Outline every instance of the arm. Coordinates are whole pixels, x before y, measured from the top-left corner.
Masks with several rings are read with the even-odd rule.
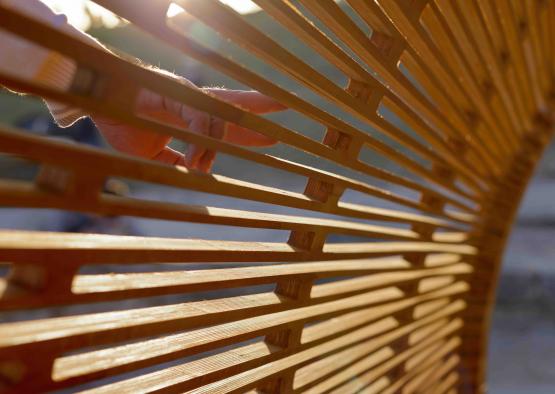
[[[250,146],[268,146],[276,142],[272,139],[250,130],[212,118],[207,114],[143,88],[138,95],[136,105],[137,112],[194,132],[225,140],[233,143]],[[172,138],[144,130],[138,129],[98,116],[91,114],[101,133],[115,149],[141,157],[157,160],[168,164],[183,165],[203,171],[210,171],[216,154],[201,147],[190,145],[186,155],[167,147]],[[68,89],[72,81],[75,70],[75,65],[72,60],[0,30],[0,70],[62,90]],[[0,0],[2,4],[22,11],[33,17],[50,24],[84,41],[108,50],[92,37],[70,25],[64,16],[56,14],[44,4],[37,0]],[[201,89],[206,93],[214,95],[221,99],[256,113],[266,113],[285,109],[282,105],[255,91],[233,91],[221,89]],[[78,119],[87,115],[78,109],[48,100],[47,105],[55,119],[62,127],[70,125]],[[196,86],[186,79],[162,70],[155,70],[172,77],[184,84]]]

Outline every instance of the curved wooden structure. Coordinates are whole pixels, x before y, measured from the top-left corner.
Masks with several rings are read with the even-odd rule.
[[[70,92],[55,91],[4,75],[0,79],[5,84],[251,162],[254,171],[265,167],[279,170],[282,177],[300,177],[307,184],[303,193],[216,174],[207,175],[107,151],[50,140],[4,126],[0,130],[0,151],[39,163],[42,174],[35,183],[0,180],[0,203],[4,206],[46,208],[240,227],[287,234],[283,241],[267,242],[159,238],[14,231],[0,231],[0,259],[11,268],[0,284],[0,386],[4,392],[19,393],[69,388],[73,391],[230,393],[249,392],[475,393],[484,391],[485,350],[501,255],[520,197],[552,130],[555,23],[555,1],[537,0],[348,0],[348,8],[329,0],[254,0],[269,16],[349,78],[348,86],[340,86],[216,0],[175,0],[185,11],[281,73],[328,101],[337,109],[329,112],[186,36],[166,19],[169,0],[98,0],[101,4],[175,49],[271,97],[325,129],[321,139],[245,111],[72,38],[8,9],[0,8],[0,27],[74,59],[79,66]],[[318,165],[310,166],[163,125],[135,115],[132,102],[142,86],[224,119],[276,138],[303,155],[319,157]],[[103,183],[112,176],[222,196],[223,207],[208,207],[103,194]],[[365,159],[365,152],[385,158],[399,170],[388,171]],[[130,267],[150,263],[149,271],[112,273],[114,265]],[[259,210],[237,211],[237,198],[258,202]],[[357,204],[344,197],[353,191],[363,198]],[[284,207],[288,214],[270,213],[274,206]],[[95,273],[85,269],[92,265],[103,268]],[[350,242],[332,242],[340,234]]]

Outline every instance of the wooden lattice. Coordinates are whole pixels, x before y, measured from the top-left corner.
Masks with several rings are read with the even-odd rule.
[[[0,151],[40,164],[40,175],[35,182],[0,180],[1,206],[62,209],[104,215],[120,215],[257,229],[288,235],[273,242],[236,241],[0,230],[0,259],[10,270],[0,281],[0,309],[6,317],[0,324],[0,387],[6,392],[20,393],[63,389],[108,392],[183,392],[206,393],[266,392],[471,393],[484,391],[486,344],[500,258],[521,194],[552,131],[555,24],[555,0],[348,0],[345,4],[327,0],[254,0],[268,16],[343,74],[349,83],[342,87],[217,0],[175,0],[189,14],[276,70],[334,106],[328,111],[187,36],[176,21],[167,23],[168,0],[97,0],[102,5],[169,46],[278,101],[326,130],[319,141],[304,129],[293,130],[269,118],[255,115],[137,64],[91,46],[7,8],[0,7],[0,27],[72,59],[79,65],[70,91],[56,90],[0,74],[2,84],[201,146],[249,162],[253,172],[264,167],[279,170],[280,177],[299,177],[307,184],[304,192],[242,180],[241,173],[231,176],[202,173],[108,151],[36,136],[7,126],[0,127]],[[133,106],[139,88],[147,88],[223,119],[271,136],[306,157],[317,157],[310,165],[242,147],[136,116]],[[113,176],[222,196],[223,207],[208,207],[104,194],[103,183]],[[112,273],[111,266],[151,265],[146,272]],[[237,210],[237,199],[259,202],[256,210]],[[354,191],[364,198],[357,203],[346,200],[345,195]],[[384,157],[388,170],[365,158]],[[105,267],[96,273],[82,270],[90,265]],[[382,116],[384,108],[399,121]],[[332,242],[337,234],[350,242]],[[276,214],[272,206],[292,211]]]

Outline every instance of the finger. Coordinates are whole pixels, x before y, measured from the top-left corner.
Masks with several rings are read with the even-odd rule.
[[[210,123],[209,133],[210,137],[221,140],[225,139],[227,131],[227,123],[218,118],[212,118],[212,120]],[[199,160],[196,167],[198,170],[206,173],[210,171],[216,156],[216,152],[211,150],[205,150],[203,154]]]
[[[225,140],[228,142],[245,146],[260,147],[264,147],[274,145],[279,141],[271,137],[262,134],[250,129],[239,126],[235,124],[228,123],[227,128]]]
[[[189,125],[189,129],[191,132],[208,136],[210,132],[210,120],[209,116],[205,113],[198,113],[192,120]],[[192,168],[197,168],[198,162],[206,150],[204,147],[192,144],[189,144],[185,158],[185,162],[187,167]]]
[[[163,104],[163,97],[157,93],[145,88],[141,88],[136,97],[135,110],[140,114],[149,114],[153,112],[159,111]]]
[[[215,161],[216,153],[215,151],[206,151],[200,159],[197,167],[199,171],[206,173],[210,172],[214,162]]]
[[[174,165],[185,165],[185,156],[181,153],[171,148],[166,146],[163,150],[160,151],[157,155],[153,157],[153,160],[164,163]]]
[[[162,150],[171,140],[171,136],[168,136],[137,128],[102,117],[94,115],[94,121],[100,132],[109,144],[117,150],[140,157],[151,158]]]
[[[223,100],[236,105],[248,111],[260,114],[285,110],[287,107],[273,99],[256,91],[229,90],[225,89],[209,88],[204,89],[204,90]]]

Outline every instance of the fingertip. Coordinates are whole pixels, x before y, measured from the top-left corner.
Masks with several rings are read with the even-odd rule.
[[[288,107],[275,99],[271,97],[255,91],[251,92],[248,92],[249,97],[245,100],[248,102],[247,109],[260,114],[276,112],[283,111],[289,108]]]
[[[195,153],[193,149],[189,148],[187,148],[187,153],[185,156],[185,166],[188,168],[194,168],[196,164],[197,159],[195,159]]]
[[[259,141],[259,145],[257,146],[263,147],[267,147],[276,145],[279,141],[277,139],[267,136],[261,134],[262,136]]]
[[[215,160],[216,154],[214,151],[206,151],[202,157],[200,159],[198,164],[198,168],[201,172],[205,173],[209,173],[212,167]]]
[[[151,158],[154,160],[162,163],[174,165],[183,165],[180,163],[184,162],[184,155],[181,153],[171,148],[166,146],[166,147],[153,157]]]
[[[177,166],[182,166],[187,167],[185,155],[181,155],[181,156],[177,161],[175,164]]]
[[[185,157],[186,166],[189,168],[195,168],[197,164],[202,152],[194,145],[190,145],[187,149],[187,153]]]
[[[285,105],[280,102],[276,101],[275,99],[271,99],[273,102],[272,106],[273,104],[272,110],[276,112],[279,111],[287,110],[289,107]]]
[[[265,113],[282,111],[288,109],[288,107],[271,97],[254,90],[250,91],[234,90],[223,89],[207,88],[206,91],[221,99],[238,106],[246,110],[261,114]]]

